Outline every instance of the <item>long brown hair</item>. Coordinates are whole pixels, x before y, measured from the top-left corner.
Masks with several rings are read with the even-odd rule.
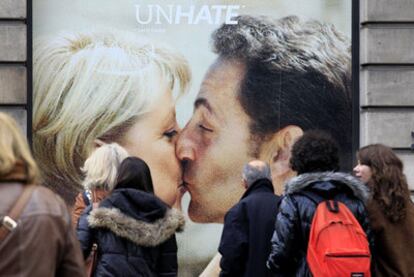
[[[363,147],[358,151],[357,156],[360,164],[370,166],[372,173],[372,177],[368,184],[372,187],[373,193],[373,199],[377,201],[386,217],[392,222],[397,222],[404,219],[406,215],[406,204],[410,194],[409,191],[405,175],[403,173],[403,163],[392,150],[391,148],[381,144],[374,144]]]

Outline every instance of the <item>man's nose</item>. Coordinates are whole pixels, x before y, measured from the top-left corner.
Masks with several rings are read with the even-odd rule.
[[[190,136],[187,128],[184,128],[179,137],[177,141],[176,150],[176,154],[178,158],[183,164],[184,166],[189,162],[194,161],[196,157],[195,148],[195,144],[193,140],[192,140]]]

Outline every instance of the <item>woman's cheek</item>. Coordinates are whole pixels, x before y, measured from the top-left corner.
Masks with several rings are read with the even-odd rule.
[[[177,189],[175,189],[171,187],[157,187],[159,188],[155,188],[155,195],[165,202],[166,203],[171,206],[175,203],[176,198],[177,194]]]
[[[169,205],[173,205],[176,199],[177,195],[177,187],[181,184],[182,180],[182,176],[181,167],[178,159],[175,154],[175,145],[167,141],[159,141],[162,143],[157,143],[153,149],[152,147],[152,152],[149,157],[151,160],[150,168],[153,181],[154,188],[154,192],[156,195],[158,197]]]

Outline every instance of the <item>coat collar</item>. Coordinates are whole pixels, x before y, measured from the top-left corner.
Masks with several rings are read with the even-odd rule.
[[[299,191],[315,183],[322,182],[331,182],[340,183],[350,188],[355,196],[365,202],[367,202],[370,198],[370,193],[369,188],[365,185],[358,179],[349,174],[338,172],[319,172],[307,173],[299,175],[291,179],[286,183],[284,188],[285,194],[291,194]]]
[[[128,239],[138,245],[148,247],[154,247],[164,242],[172,236],[177,231],[182,231],[185,223],[184,215],[176,209],[168,209],[164,216],[151,223],[136,219],[124,214],[118,208],[109,208],[101,207],[99,208],[93,209],[88,217],[88,222],[91,228],[106,228],[118,236]]]
[[[243,195],[241,199],[242,199],[249,195],[254,191],[262,190],[263,191],[268,191],[274,193],[274,190],[273,185],[271,181],[267,179],[259,179],[249,186]]]
[[[152,222],[160,218],[164,217],[166,212],[170,207],[160,199],[152,193],[145,192],[140,190],[128,188],[116,189],[110,194],[110,196],[101,202],[99,206],[107,208],[115,208],[119,209],[122,213],[133,218],[137,220],[142,220],[148,222]]]

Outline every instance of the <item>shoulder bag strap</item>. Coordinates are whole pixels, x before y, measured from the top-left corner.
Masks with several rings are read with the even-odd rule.
[[[33,191],[35,187],[36,186],[31,184],[29,185],[25,185],[23,191],[11,209],[8,215],[4,216],[1,221],[0,230],[0,242],[4,240],[7,235],[15,228],[17,227],[17,221],[30,198]]]
[[[90,202],[90,199],[89,199],[87,191],[86,190],[82,192],[83,202],[84,200],[85,206],[85,207],[89,206]]]

